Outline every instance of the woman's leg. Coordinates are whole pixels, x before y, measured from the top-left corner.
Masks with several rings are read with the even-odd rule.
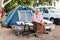
[[[37,26],[37,22],[32,22],[34,25],[34,32],[36,37],[38,37]]]
[[[38,34],[42,33],[43,32],[43,28],[41,24],[36,22],[32,22],[34,25],[34,32]]]
[[[43,22],[44,23],[40,23],[41,28],[42,32],[40,33],[42,33],[45,34],[43,33],[48,34],[46,31],[45,27],[45,23]]]
[[[35,34],[36,32],[36,22],[32,22],[34,26],[33,25],[33,30]]]
[[[45,23],[44,22],[40,24],[42,28],[42,32],[45,33],[46,31],[45,27]]]

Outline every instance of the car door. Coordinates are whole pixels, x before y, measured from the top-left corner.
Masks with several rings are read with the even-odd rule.
[[[49,13],[48,9],[44,7],[43,10],[43,15],[44,19],[48,19],[49,17]]]

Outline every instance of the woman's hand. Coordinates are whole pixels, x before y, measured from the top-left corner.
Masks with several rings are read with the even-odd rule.
[[[45,26],[45,22],[41,20],[41,23],[39,23],[43,26]]]

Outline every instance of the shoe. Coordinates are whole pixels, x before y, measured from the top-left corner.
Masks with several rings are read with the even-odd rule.
[[[35,37],[38,37],[37,33],[36,35],[35,33]]]
[[[45,34],[48,34],[48,32],[45,32]]]

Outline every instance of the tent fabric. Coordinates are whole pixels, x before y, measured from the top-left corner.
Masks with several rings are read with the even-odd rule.
[[[22,6],[17,7],[15,10],[10,11],[5,21],[4,22],[5,25],[13,25],[17,23],[15,22],[30,22],[32,14],[33,13],[31,8],[29,7],[22,8],[24,7]]]
[[[13,17],[14,14],[16,10],[11,10],[13,11],[9,12],[7,17],[4,22],[5,25],[9,24],[9,23]]]

